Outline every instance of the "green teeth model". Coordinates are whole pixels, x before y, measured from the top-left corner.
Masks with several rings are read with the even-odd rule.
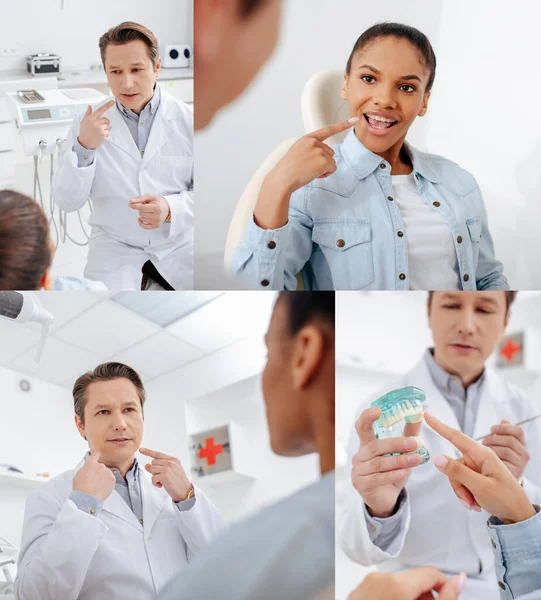
[[[421,389],[410,386],[389,392],[375,401],[371,403],[371,407],[377,407],[381,409],[381,417],[372,425],[377,439],[383,439],[403,436],[402,422],[409,423],[417,423],[423,420],[423,404],[426,400],[426,396]],[[430,458],[430,454],[423,441],[420,437],[416,437],[418,444],[418,449],[410,453],[416,453],[421,455],[422,459],[422,464],[426,463]]]

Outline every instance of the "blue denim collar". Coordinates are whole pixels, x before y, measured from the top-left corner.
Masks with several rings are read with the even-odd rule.
[[[354,130],[351,130],[346,137],[341,147],[344,158],[359,179],[363,179],[374,172],[379,166],[383,162],[388,165],[381,157],[367,149],[358,139],[355,135]],[[412,162],[414,175],[419,175],[432,183],[441,183],[441,179],[437,175],[427,159],[428,155],[417,150],[405,142],[404,147]]]

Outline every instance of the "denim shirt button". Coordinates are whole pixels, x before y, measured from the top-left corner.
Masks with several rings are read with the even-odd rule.
[[[506,587],[504,583],[500,581],[498,581],[498,584],[501,589],[504,590],[506,589]]]
[[[463,240],[462,236],[458,236],[457,239],[457,243],[460,244],[464,241]]]
[[[381,163],[380,166],[381,169],[385,169],[386,167],[387,166],[383,163]]]
[[[264,287],[268,287],[270,284],[269,280],[265,279],[261,281],[261,285]]]
[[[491,540],[492,546],[494,548],[498,547],[497,546],[494,540]]]
[[[436,201],[434,203],[433,201],[433,206],[437,208],[438,206],[439,208],[441,204],[439,203],[441,202]]]
[[[345,241],[342,239],[338,239],[340,240],[337,240],[336,244],[339,248],[343,248],[345,245]]]
[[[465,274],[463,278],[463,279],[465,282],[469,281],[469,275],[467,274]]]
[[[399,279],[403,281],[404,280],[406,279],[406,275],[403,273],[402,272],[399,276]]]
[[[388,201],[392,201],[395,199],[391,196],[389,196],[387,197]]]
[[[401,231],[398,231],[397,235],[399,236],[397,237],[403,237],[404,235],[405,234]]]

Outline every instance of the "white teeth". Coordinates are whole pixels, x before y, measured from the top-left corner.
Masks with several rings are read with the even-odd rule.
[[[386,118],[379,116],[371,115],[367,115],[370,120],[374,120],[383,122],[392,123],[395,121],[392,119]]]

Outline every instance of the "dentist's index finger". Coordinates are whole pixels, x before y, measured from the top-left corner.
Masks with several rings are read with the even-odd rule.
[[[93,112],[93,115],[99,118],[100,117],[115,104],[115,100],[111,100],[104,104],[104,105]]]
[[[140,447],[142,448],[139,448],[139,452],[144,455],[157,459],[167,459],[171,458],[170,456],[158,451],[155,451],[144,447]]]
[[[467,452],[474,453],[479,447],[478,443],[463,433],[445,424],[440,421],[430,413],[425,412],[424,415],[425,420],[428,425],[439,434],[446,439],[463,454]]]
[[[334,135],[350,128],[359,121],[359,117],[353,117],[345,121],[322,128],[308,135],[312,137],[322,142]]]

